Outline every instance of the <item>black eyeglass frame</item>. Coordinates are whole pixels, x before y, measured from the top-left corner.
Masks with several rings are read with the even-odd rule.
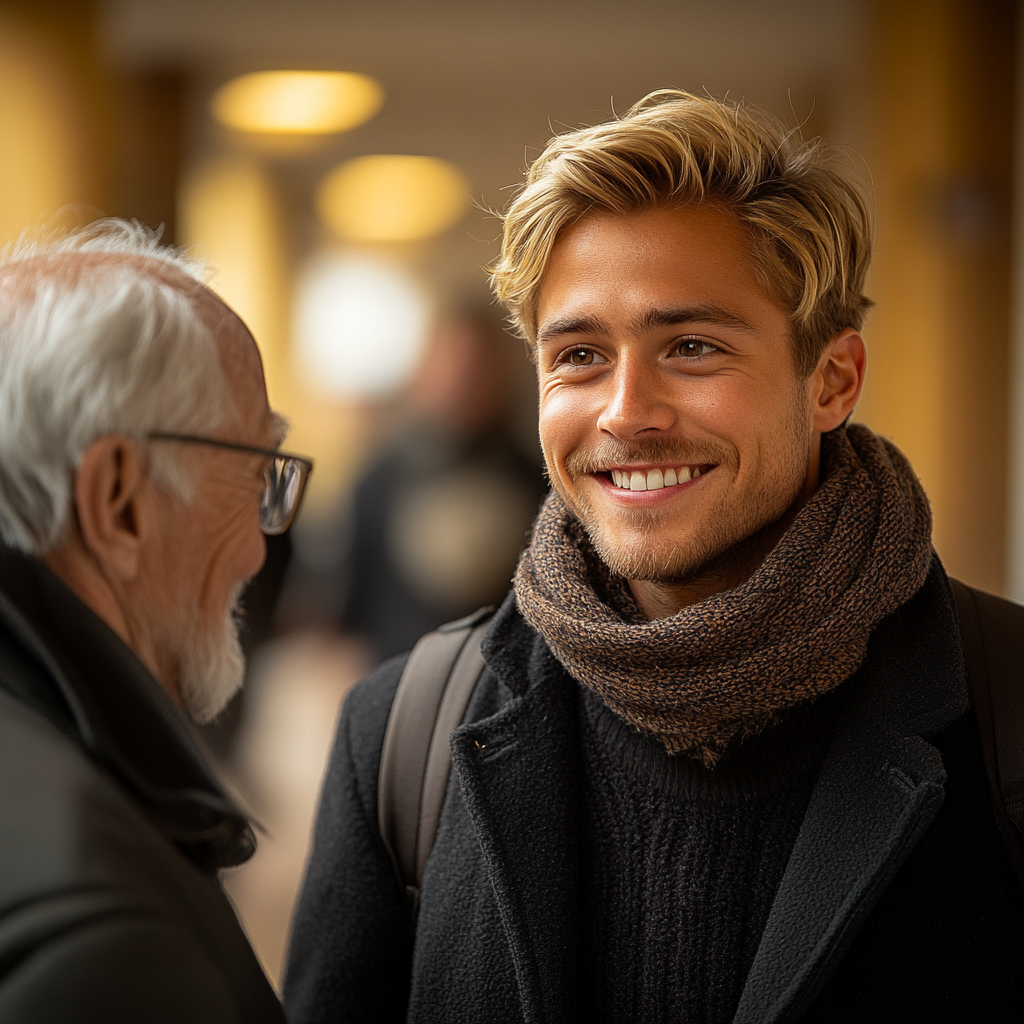
[[[265,528],[261,521],[261,530],[267,535],[276,535],[285,533],[294,520],[300,507],[308,479],[314,468],[313,460],[305,456],[277,449],[270,449],[196,435],[159,431],[151,431],[146,435],[148,440],[163,440],[202,445],[250,454],[260,455],[272,459],[283,459],[297,463],[302,467],[298,491],[292,508],[281,526],[271,529]]]

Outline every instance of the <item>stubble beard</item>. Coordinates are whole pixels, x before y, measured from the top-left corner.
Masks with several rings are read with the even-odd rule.
[[[702,513],[701,522],[681,536],[672,534],[673,521],[678,513],[666,508],[619,509],[614,513],[617,538],[613,539],[607,526],[607,514],[597,511],[584,489],[577,486],[571,494],[556,482],[555,488],[584,529],[596,554],[612,572],[626,579],[675,586],[690,584],[702,579],[731,580],[753,561],[757,565],[775,541],[765,539],[772,526],[784,518],[803,492],[810,456],[810,441],[802,406],[796,406],[786,425],[763,439],[762,451],[775,452],[774,467],[762,466],[754,487],[745,494],[722,493],[716,505]],[[735,475],[739,457],[734,449],[717,445],[692,445],[680,440],[639,439],[634,442],[604,441],[596,448],[571,452],[566,459],[566,471],[574,481],[609,464],[635,462],[674,465],[715,464],[714,472]]]

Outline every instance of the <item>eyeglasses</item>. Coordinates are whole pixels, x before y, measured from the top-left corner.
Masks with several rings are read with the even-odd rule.
[[[265,486],[259,509],[260,528],[265,535],[283,534],[290,526],[298,510],[308,477],[314,468],[312,460],[295,454],[230,442],[199,436],[165,432],[151,432],[146,436],[152,440],[161,440],[203,445],[263,456],[271,460],[265,474]]]

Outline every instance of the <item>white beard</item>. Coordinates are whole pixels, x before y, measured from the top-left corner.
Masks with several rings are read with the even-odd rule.
[[[245,670],[245,662],[239,637],[241,611],[240,598],[246,584],[240,583],[234,588],[223,619],[214,631],[204,627],[199,608],[194,608],[189,621],[181,632],[178,648],[179,684],[185,711],[196,724],[204,725],[214,720],[243,685]]]

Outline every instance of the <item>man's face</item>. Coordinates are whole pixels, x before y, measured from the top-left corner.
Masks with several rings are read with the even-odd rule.
[[[244,668],[237,632],[237,603],[245,583],[259,571],[265,556],[265,541],[258,522],[267,459],[261,456],[197,445],[183,446],[177,454],[194,480],[194,499],[186,505],[166,494],[159,499],[160,535],[146,579],[154,588],[154,639],[164,671],[177,682],[185,707],[196,721],[212,719],[241,685]],[[213,297],[205,309],[220,345],[222,361],[238,414],[213,437],[237,443],[269,448],[278,444],[267,401],[259,354],[249,332],[234,314]]]
[[[783,519],[799,498],[812,492],[818,475],[809,386],[796,372],[788,316],[767,298],[758,282],[747,232],[731,213],[715,207],[694,206],[676,210],[660,209],[624,216],[595,212],[566,230],[556,243],[539,290],[537,315],[541,442],[552,484],[583,524],[603,561],[627,579],[682,584],[710,572]]]

